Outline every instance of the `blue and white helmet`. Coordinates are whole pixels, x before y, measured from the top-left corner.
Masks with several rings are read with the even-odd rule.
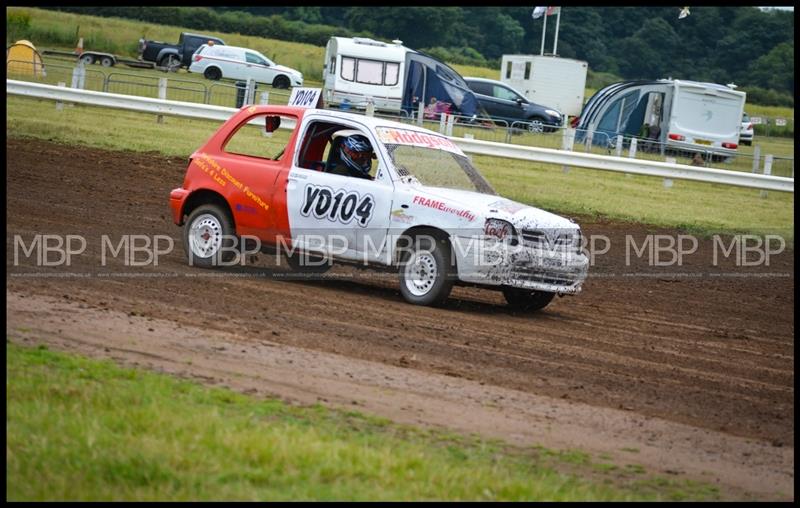
[[[370,142],[364,135],[356,134],[345,137],[340,146],[340,157],[353,175],[359,177],[368,177],[371,168],[372,150]]]

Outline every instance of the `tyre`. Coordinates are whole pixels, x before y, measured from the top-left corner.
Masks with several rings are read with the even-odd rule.
[[[534,133],[543,133],[545,130],[544,121],[540,118],[530,118],[528,126],[528,131]]]
[[[82,55],[80,58],[80,62],[84,63],[86,65],[92,65],[95,61],[94,55],[90,55],[86,54],[88,55]]]
[[[218,80],[222,78],[222,74],[219,68],[215,67],[209,67],[204,70],[203,74],[206,79],[213,80]]]
[[[331,267],[331,263],[327,260],[323,260],[321,256],[308,255],[301,253],[294,252],[285,256],[287,263],[293,272],[309,274],[321,274],[327,272]]]
[[[289,88],[290,83],[289,78],[283,75],[280,75],[275,78],[272,86],[275,88],[281,89],[285,89]]]
[[[451,260],[451,252],[448,240],[438,239],[428,235],[420,235],[405,241],[409,247],[402,257],[399,268],[400,290],[402,295],[407,302],[418,305],[442,305],[448,297],[455,281],[455,268]]]
[[[199,206],[191,212],[184,226],[183,237],[183,243],[185,252],[190,265],[205,268],[217,267],[222,263],[230,262],[236,255],[235,247],[237,240],[232,220],[227,212],[220,205],[210,204],[205,204]]]
[[[159,65],[162,67],[164,67],[171,72],[175,72],[180,68],[181,62],[178,55],[170,54],[165,56],[160,60]]]
[[[100,64],[104,67],[111,67],[115,64],[113,58],[106,56],[105,56],[100,59]]]
[[[553,300],[555,293],[530,290],[520,288],[504,287],[503,294],[510,308],[517,311],[526,312],[534,312],[543,309]]]

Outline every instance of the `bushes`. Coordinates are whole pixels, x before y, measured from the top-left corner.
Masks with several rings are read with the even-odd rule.
[[[31,15],[26,11],[12,11],[7,13],[7,43],[16,41],[22,39],[30,39],[30,29]]]
[[[758,87],[741,87],[737,90],[747,92],[747,102],[767,106],[771,106],[794,107],[794,97],[789,94],[770,89],[766,89]]]

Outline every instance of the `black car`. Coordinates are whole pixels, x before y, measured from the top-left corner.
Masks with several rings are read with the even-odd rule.
[[[474,92],[479,105],[493,120],[501,120],[508,122],[508,126],[526,128],[532,132],[552,132],[563,125],[563,115],[557,110],[531,102],[518,92],[506,84],[499,81],[482,78],[466,77],[464,79],[470,88]],[[516,121],[517,125],[513,125]]]

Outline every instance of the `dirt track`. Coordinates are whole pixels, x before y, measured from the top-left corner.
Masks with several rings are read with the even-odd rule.
[[[579,220],[585,234],[606,234],[616,248],[601,259],[580,295],[555,300],[542,314],[517,316],[507,311],[499,293],[471,288],[457,288],[444,309],[414,307],[404,303],[393,279],[342,267],[333,270],[343,280],[321,281],[291,281],[275,279],[284,272],[270,267],[271,259],[261,259],[259,267],[220,273],[187,267],[180,244],[180,229],[170,222],[168,192],[182,182],[186,159],[70,147],[42,141],[7,140],[7,295],[17,303],[6,311],[14,326],[61,319],[44,310],[53,297],[93,311],[85,319],[93,320],[105,312],[168,323],[175,327],[223,334],[246,348],[268,343],[319,353],[333,353],[356,364],[387,365],[439,384],[442,379],[517,393],[524,397],[548,397],[605,415],[627,413],[634,417],[693,427],[714,436],[731,436],[730,442],[720,438],[720,469],[731,453],[743,473],[720,478],[730,486],[760,467],[775,474],[760,489],[751,480],[746,489],[793,497],[794,393],[794,272],[793,251],[773,258],[771,266],[747,277],[730,276],[732,264],[710,269],[707,244],[681,269],[701,277],[622,276],[650,270],[645,265],[626,267],[620,247],[626,234],[643,235],[651,230],[637,225]],[[126,267],[116,257],[100,267],[100,237],[105,234],[118,239],[122,234],[169,235],[175,240],[175,250],[155,267]],[[15,234],[29,241],[34,234],[81,234],[88,238],[87,250],[68,267],[46,268],[33,266],[35,259],[23,258],[13,267]],[[757,442],[760,451],[736,453],[724,447],[746,442]],[[155,348],[168,337],[151,332],[141,339]],[[33,297],[40,314],[24,312],[24,296]],[[264,392],[282,394],[279,383],[262,387]],[[630,428],[646,443],[645,430]],[[63,277],[65,271],[85,275]],[[475,401],[464,395],[464,406]],[[694,461],[687,449],[684,461]],[[69,330],[69,319],[60,329]]]

